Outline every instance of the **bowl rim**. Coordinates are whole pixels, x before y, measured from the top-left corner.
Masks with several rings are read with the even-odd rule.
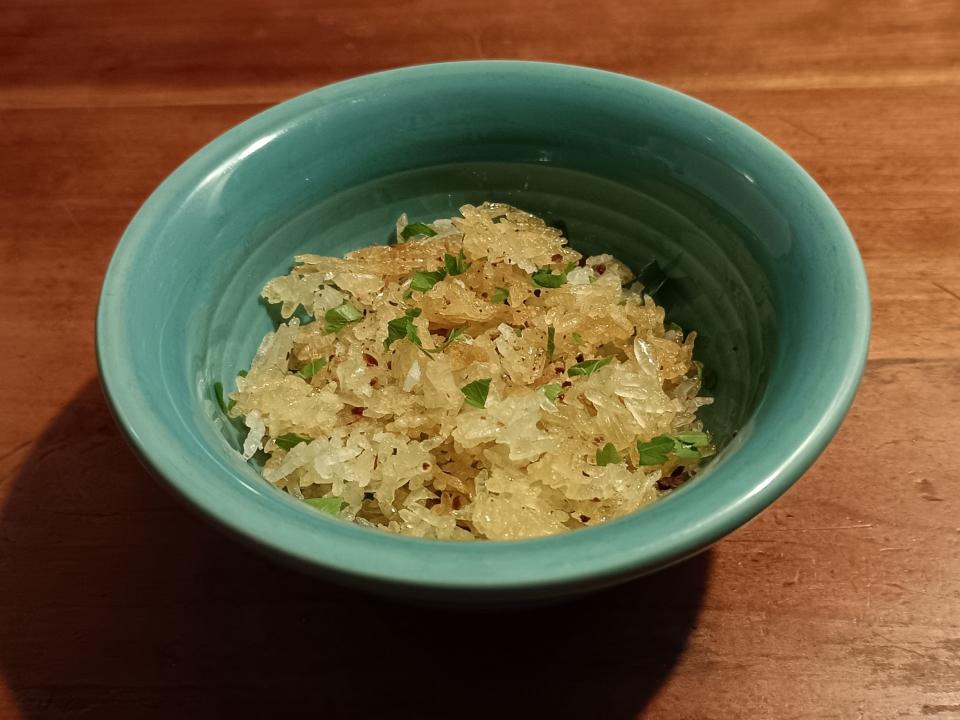
[[[870,335],[870,300],[864,267],[854,239],[834,205],[813,178],[778,146],[739,120],[693,97],[639,78],[588,67],[551,63],[503,60],[435,63],[402,67],[347,79],[306,93],[272,106],[225,132],[188,158],[152,192],[127,226],[111,258],[100,295],[96,319],[96,355],[102,386],[115,420],[142,463],[193,507],[243,540],[274,552],[282,559],[354,584],[438,591],[517,592],[549,594],[650,572],[696,554],[755,516],[789,488],[815,460],[836,433],[854,397],[865,367]],[[462,75],[464,79],[487,73],[523,73],[556,82],[602,82],[613,94],[620,90],[641,91],[651,99],[719,123],[751,144],[757,154],[786,165],[820,213],[828,217],[844,274],[851,317],[855,318],[840,368],[828,386],[834,398],[815,425],[803,429],[792,453],[775,459],[746,491],[732,495],[723,504],[690,518],[690,523],[673,534],[638,543],[632,530],[623,530],[631,515],[601,526],[558,536],[515,541],[456,543],[399,536],[322,517],[308,524],[312,539],[298,526],[277,535],[269,513],[258,509],[241,515],[227,511],[216,500],[216,492],[208,492],[170,469],[164,452],[150,444],[152,416],[125,391],[124,380],[131,378],[110,346],[122,337],[122,292],[132,259],[164,205],[199,169],[225,166],[269,127],[283,127],[338,95],[370,92],[414,79],[422,80],[439,71]],[[368,543],[351,544],[355,533],[377,535],[380,548],[444,557],[435,569],[421,564],[415,574],[392,553],[370,553]],[[570,553],[587,544],[594,544],[594,552]],[[330,541],[330,552],[316,552],[325,539]],[[543,563],[536,559],[563,557],[566,561]],[[611,551],[595,553],[598,542]]]

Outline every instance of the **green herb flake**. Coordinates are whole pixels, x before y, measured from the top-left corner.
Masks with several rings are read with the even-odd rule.
[[[403,300],[408,300],[412,298],[413,290],[411,289],[407,289],[402,296]]]
[[[435,284],[443,279],[447,273],[443,270],[435,271],[416,271],[411,279],[410,289],[414,291],[426,292],[433,288]]]
[[[584,345],[584,340],[582,336],[578,333],[574,332],[572,336],[573,341],[576,346]]]
[[[642,284],[645,293],[652,296],[659,291],[667,280],[667,276],[659,265],[656,260],[651,260],[648,264],[641,269],[637,276],[637,280]]]
[[[596,464],[599,466],[604,466],[621,462],[621,456],[617,449],[612,443],[608,442],[602,448],[597,450],[596,455]]]
[[[675,434],[673,437],[675,441],[675,445],[673,451],[677,458],[687,460],[695,460],[701,457],[700,448],[704,448],[710,445],[710,439],[707,433],[700,431],[688,431]]]
[[[245,370],[241,370],[236,374],[240,377],[247,377],[249,371]]]
[[[542,267],[532,274],[532,280],[535,285],[544,288],[558,288],[567,282],[567,273],[554,274],[549,267]]]
[[[558,383],[553,383],[542,386],[542,389],[547,398],[555,403],[562,392],[562,385]]]
[[[449,254],[444,254],[444,264],[446,272],[449,276],[454,276],[462,274],[469,268],[470,264],[466,260],[463,252],[461,249],[457,256]]]
[[[647,443],[637,442],[637,449],[640,457],[639,461],[641,465],[659,465],[666,462],[670,454],[681,460],[695,460],[701,457],[700,449],[709,446],[710,438],[707,433],[700,431],[686,431],[671,436],[663,435],[654,438]]]
[[[501,287],[500,288],[496,288],[489,298],[489,302],[493,304],[503,304],[509,297],[509,290]]]
[[[298,371],[297,373],[300,377],[309,382],[313,376],[327,364],[327,360],[324,358],[319,358],[310,362]]]
[[[225,396],[223,385],[221,382],[215,382],[213,386],[215,397],[220,408],[224,414],[228,414],[230,410],[235,406],[235,401],[231,399],[228,400]]]
[[[289,450],[302,443],[308,443],[312,442],[312,438],[295,433],[287,433],[274,438],[275,444],[282,449]]]
[[[698,448],[707,447],[710,443],[710,439],[708,433],[701,431],[685,431],[687,432],[676,433],[673,437],[682,444]]]
[[[673,453],[677,458],[686,460],[693,459],[699,459],[700,455],[699,451],[697,449],[690,446],[679,443],[674,445]]]
[[[445,342],[440,347],[441,351],[445,349],[450,345],[467,337],[466,332],[461,328],[454,328],[449,333]]]
[[[675,444],[674,439],[668,436],[662,435],[653,438],[649,441],[645,442],[638,441],[636,445],[639,456],[639,465],[644,466],[661,465],[667,461],[669,453],[673,450]]]
[[[325,331],[329,334],[337,332],[346,326],[363,318],[363,312],[352,305],[348,303],[344,303],[338,307],[328,310],[325,314]]]
[[[547,341],[546,346],[547,358],[548,362],[552,360],[555,352],[555,328],[553,325],[549,325],[547,331]]]
[[[491,382],[490,378],[476,380],[462,387],[461,391],[465,398],[467,404],[477,408],[484,409],[489,391],[489,387]]]
[[[609,364],[613,358],[609,356],[607,357],[584,361],[573,366],[567,370],[567,374],[572,377],[580,375],[587,376],[591,375],[596,372],[601,368]]]
[[[406,240],[417,236],[432,237],[438,234],[434,230],[428,225],[424,223],[414,223],[406,225],[401,234],[402,239]]]
[[[420,308],[411,308],[406,311],[404,315],[388,322],[388,335],[384,342],[385,349],[389,349],[391,345],[395,342],[406,339],[422,349],[422,343],[418,333],[418,329],[414,323],[414,318],[418,317],[422,311]]]
[[[334,496],[329,497],[315,498],[304,498],[303,502],[320,511],[333,515],[338,515],[343,508],[348,504],[342,497]]]

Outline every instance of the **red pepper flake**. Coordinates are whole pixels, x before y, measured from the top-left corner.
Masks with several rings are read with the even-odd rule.
[[[354,415],[360,416],[364,414],[365,408],[363,407],[352,407],[350,412]]]
[[[551,257],[552,262],[560,262],[562,259],[562,255],[560,254],[555,254]]]
[[[579,518],[582,523],[587,523],[590,519],[590,517],[586,515],[582,514],[580,514]]]
[[[534,289],[533,295],[538,298],[541,296],[541,291],[540,289],[536,289],[535,291]]]
[[[600,275],[604,274],[606,270],[606,265],[601,263],[594,266],[594,269],[597,274]]]
[[[577,362],[580,363],[584,362],[585,359],[583,354],[578,354],[576,357]]]
[[[373,356],[367,353],[363,353],[363,357],[367,365],[373,367],[379,364],[377,359]]]
[[[563,374],[564,370],[564,368],[562,367],[556,367],[555,370],[556,374]]]
[[[488,297],[488,293],[486,292],[482,292],[481,295],[482,298],[487,299]]]
[[[572,386],[572,382],[570,381],[565,381],[562,383],[562,387],[570,387]]]
[[[429,470],[430,466],[430,463],[428,463],[424,462],[421,467],[424,471]]]

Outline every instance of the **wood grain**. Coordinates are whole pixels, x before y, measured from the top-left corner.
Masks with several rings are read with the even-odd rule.
[[[960,380],[960,2],[697,1],[490,2],[309,2],[305,0],[176,2],[6,0],[0,10],[0,368],[0,718],[320,717],[580,717],[676,719],[960,718],[960,463],[953,448]],[[98,390],[92,344],[93,314],[102,273],[124,224],[157,183],[196,148],[260,108],[321,84],[376,69],[438,60],[495,57],[526,58],[587,64],[630,73],[685,89],[751,123],[797,158],[834,198],[858,240],[872,285],[874,333],[867,373],[852,412],[831,447],[781,502],[701,557],[661,574],[571,604],[520,613],[472,616],[400,607],[318,583],[267,562],[204,525],[158,489],[123,447]]]

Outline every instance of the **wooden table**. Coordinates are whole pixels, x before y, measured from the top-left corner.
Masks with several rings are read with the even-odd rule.
[[[761,3],[613,0],[492,3],[267,1],[7,0],[0,7],[0,398],[0,717],[26,719],[275,717],[476,718],[960,718],[960,463],[956,447],[960,379],[960,3],[776,0]],[[697,559],[650,578],[567,605],[520,613],[473,616],[401,607],[341,590],[275,566],[195,519],[146,475],[123,444],[100,394],[93,353],[93,318],[101,276],[124,225],[156,184],[195,149],[261,108],[336,79],[399,65],[449,59],[506,57],[562,61],[618,70],[677,87],[735,114],[780,144],[816,176],[846,217],[863,251],[874,298],[874,338],[863,388],[837,439],[810,472],[774,508]]]

